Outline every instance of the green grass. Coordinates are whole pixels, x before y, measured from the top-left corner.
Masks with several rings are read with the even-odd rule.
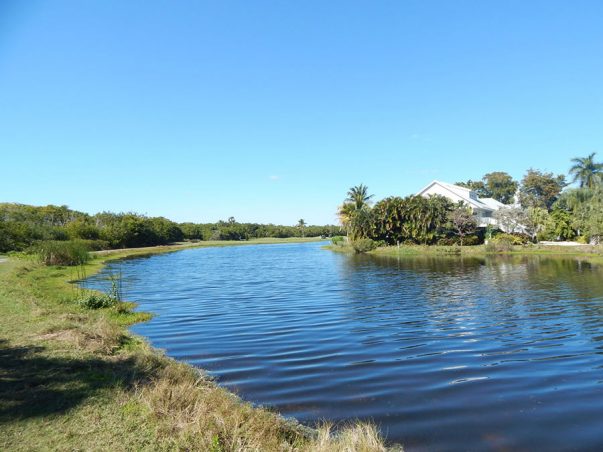
[[[316,450],[320,451],[385,450],[383,443],[375,427],[365,424],[354,424],[333,433],[328,425],[313,431],[268,410],[253,407],[217,385],[198,370],[166,357],[140,338],[128,332],[126,325],[148,318],[148,313],[121,313],[111,309],[85,310],[74,302],[81,290],[68,282],[85,274],[90,275],[100,270],[107,260],[139,254],[175,251],[183,246],[113,252],[98,255],[82,268],[44,266],[32,259],[14,257],[0,264],[0,450],[233,450]],[[207,241],[195,246],[208,246]],[[211,246],[226,246],[212,242]]]

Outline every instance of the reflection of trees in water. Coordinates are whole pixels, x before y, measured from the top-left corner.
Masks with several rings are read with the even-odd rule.
[[[463,324],[489,328],[504,335],[533,335],[535,330],[563,332],[576,327],[592,334],[599,329],[603,322],[598,320],[603,312],[603,270],[581,260],[543,256],[527,256],[507,255],[481,257],[439,257],[429,256],[390,258],[367,256],[355,256],[342,260],[343,289],[354,319],[365,323],[376,322],[394,324],[408,322],[437,330]]]

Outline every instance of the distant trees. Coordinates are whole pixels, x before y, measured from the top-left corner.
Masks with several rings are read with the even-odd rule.
[[[478,197],[487,198],[492,197],[492,193],[483,181],[473,181],[471,179],[465,182],[456,182],[455,185],[467,188],[475,192]]]
[[[553,175],[553,173],[545,173],[533,169],[529,169],[521,182],[519,194],[519,201],[523,208],[536,207],[543,208],[550,210],[555,201],[557,200],[562,190],[566,185],[564,175]]]
[[[69,239],[83,241],[92,249],[136,247],[162,245],[187,240],[243,240],[251,238],[272,237],[328,236],[343,233],[339,227],[330,225],[324,226],[303,225],[287,226],[267,224],[240,223],[233,217],[217,223],[198,224],[194,223],[176,223],[163,217],[149,217],[133,213],[122,213],[102,212],[95,215],[90,215],[70,209],[66,206],[46,206],[40,207],[18,204],[0,203],[0,252],[15,250],[23,250],[41,241],[64,241]]]
[[[147,246],[162,245],[182,240],[184,236],[182,231],[177,224],[163,217],[158,217],[150,218],[140,215],[132,213],[118,214],[104,212],[96,218],[96,224],[100,231],[99,235],[100,239],[108,242],[109,246],[113,248],[126,248]]]
[[[457,182],[456,185],[471,189],[476,193],[478,197],[485,198],[493,198],[504,204],[511,204],[513,201],[519,184],[507,173],[498,171],[499,172],[492,172],[487,174],[479,181],[468,180],[467,182]]]
[[[485,186],[489,192],[491,197],[504,204],[509,204],[513,203],[515,194],[516,194],[519,184],[506,172],[492,172],[485,175],[483,179]]]
[[[96,240],[100,238],[100,229],[96,226],[91,218],[82,216],[70,222],[65,225],[65,230],[70,239],[75,239]]]

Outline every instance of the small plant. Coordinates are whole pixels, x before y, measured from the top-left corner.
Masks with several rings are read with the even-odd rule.
[[[111,284],[106,293],[102,293],[86,291],[82,293],[77,302],[81,307],[88,309],[92,309],[115,308],[118,313],[122,313],[129,312],[129,308],[126,303],[122,303],[122,279],[121,272],[117,273],[111,273],[108,278]]]
[[[211,452],[223,452],[223,449],[221,445],[220,439],[218,435],[214,435],[212,438],[211,448]]]
[[[84,308],[89,309],[96,309],[109,308],[115,306],[118,302],[113,298],[106,294],[86,293],[81,297],[77,300],[77,304]]]
[[[111,283],[111,286],[107,295],[118,302],[122,302],[122,277],[121,273],[112,273],[108,276]]]

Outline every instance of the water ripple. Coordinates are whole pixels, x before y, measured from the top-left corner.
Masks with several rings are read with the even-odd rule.
[[[600,270],[582,262],[541,258],[502,257],[498,259],[442,258],[373,259],[365,256],[348,257],[322,250],[318,243],[191,250],[113,263],[85,285],[103,289],[108,272],[122,271],[127,298],[139,302],[141,309],[157,314],[150,322],[132,327],[172,356],[209,370],[221,383],[251,402],[275,406],[279,411],[311,424],[319,420],[371,419],[378,424],[390,440],[403,442],[408,450],[469,450],[492,449],[547,450],[602,449],[603,399],[603,281]]]

